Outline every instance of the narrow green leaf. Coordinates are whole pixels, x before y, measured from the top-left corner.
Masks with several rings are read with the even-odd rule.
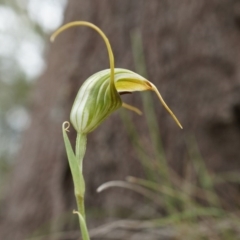
[[[68,128],[68,126],[66,129],[65,125],[68,124],[69,127],[69,123],[68,122],[64,122],[62,126],[62,129],[64,141],[68,159],[69,164],[73,179],[75,192],[76,195],[84,196],[85,189],[85,185],[83,177],[80,170],[80,166],[76,157],[74,153],[70,142],[66,132]]]
[[[74,214],[77,214],[79,218],[81,231],[82,237],[83,240],[90,240],[88,231],[84,217],[82,216],[80,212],[77,211],[73,211]]]

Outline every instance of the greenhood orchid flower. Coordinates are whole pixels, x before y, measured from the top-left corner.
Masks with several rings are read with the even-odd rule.
[[[138,74],[126,69],[114,68],[114,58],[111,47],[107,38],[103,32],[96,26],[88,22],[80,21],[72,22],[65,25],[58,29],[51,37],[52,42],[58,34],[71,27],[78,26],[87,26],[97,31],[102,37],[107,47],[110,63],[110,68],[96,73],[87,79],[80,88],[72,108],[70,117],[71,122],[78,133],[86,134],[92,131],[96,128],[113,112],[119,108],[123,107],[136,112],[136,113],[141,114],[140,110],[132,106],[122,102],[120,95],[123,93],[131,93],[135,91],[142,91],[151,90],[155,92],[163,105],[173,118],[180,128],[182,128],[181,124],[173,113],[166,104],[154,84]]]
[[[94,29],[101,35],[106,45],[108,52],[110,63],[110,68],[96,73],[87,79],[83,84],[79,90],[73,105],[70,116],[71,122],[77,132],[76,148],[74,152],[67,134],[68,129],[70,125],[67,121],[63,123],[62,128],[64,141],[70,167],[73,179],[75,196],[78,208],[78,211],[74,211],[78,216],[83,240],[90,240],[85,217],[84,197],[85,193],[85,183],[82,171],[83,158],[85,154],[87,138],[86,139],[87,134],[96,128],[113,112],[119,108],[123,107],[141,114],[140,110],[132,106],[122,102],[120,95],[124,93],[131,93],[135,91],[142,91],[151,90],[155,92],[166,109],[174,119],[179,126],[182,127],[178,120],[166,104],[155,86],[148,80],[138,74],[126,69],[114,68],[114,58],[111,47],[107,38],[103,32],[96,26],[88,22],[79,21],[66,24],[57,30],[51,37],[52,42],[58,34],[71,27],[78,26],[86,26]]]

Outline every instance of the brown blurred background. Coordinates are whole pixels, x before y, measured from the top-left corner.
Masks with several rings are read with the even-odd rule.
[[[144,178],[148,177],[141,161],[142,154],[137,150],[142,149],[134,139],[132,125],[137,132],[137,141],[141,143],[144,152],[151,162],[166,159],[175,177],[182,179],[198,185],[205,179],[197,177],[206,166],[210,177],[228,173],[228,176],[237,176],[240,171],[240,67],[240,2],[235,0],[178,1],[166,0],[100,0],[72,0],[67,2],[61,1],[61,6],[56,7],[56,1],[46,0],[41,4],[53,4],[48,16],[55,16],[53,11],[64,11],[64,23],[79,20],[89,21],[100,27],[107,35],[112,46],[117,67],[126,68],[147,76],[159,89],[167,103],[182,123],[184,130],[180,130],[168,114],[163,108],[154,94],[140,93],[124,96],[125,101],[148,111],[141,117],[122,109],[112,115],[96,130],[88,136],[87,152],[84,161],[84,172],[86,183],[86,204],[90,228],[121,218],[154,218],[166,214],[163,208],[158,207],[132,191],[115,188],[99,194],[95,191],[100,184],[112,180],[124,180],[128,175]],[[41,40],[34,40],[31,46],[45,49],[40,53],[45,54],[45,63],[40,60],[35,64],[30,64],[15,73],[17,80],[9,80],[1,76],[2,125],[1,138],[9,141],[7,146],[17,147],[1,157],[4,171],[1,183],[0,224],[0,239],[18,240],[51,233],[78,229],[76,218],[70,214],[75,205],[72,182],[62,138],[61,127],[62,122],[69,119],[69,113],[76,94],[83,81],[96,72],[109,67],[106,49],[102,40],[93,30],[82,27],[67,30],[53,44],[49,44],[49,34],[61,24],[61,17],[55,18],[55,25],[43,25],[35,19],[41,7],[31,13],[30,1],[3,2],[2,8],[11,9],[24,19],[23,24],[30,27]],[[239,181],[230,184],[224,183],[214,185],[222,210],[239,212]],[[7,57],[2,56],[0,60],[2,66],[11,64],[6,74],[12,75],[16,68]],[[22,55],[18,55],[21,60],[33,51],[28,45],[22,48]],[[19,117],[15,112],[20,109],[22,120],[20,130],[15,128]],[[198,155],[200,167],[194,169],[191,158]],[[74,144],[75,134],[71,128],[70,136]],[[50,236],[38,239],[64,239]],[[34,58],[30,55],[23,65],[28,61],[32,63]],[[23,36],[30,41],[32,32]],[[19,51],[18,45],[13,51],[13,55]],[[39,69],[33,73],[25,69]],[[18,32],[24,31],[24,27],[19,26]],[[37,2],[32,0],[32,10]],[[164,184],[159,176],[159,185]],[[5,94],[8,89],[11,98]],[[12,37],[22,39],[20,35]],[[36,78],[40,74],[36,81],[28,80]],[[167,239],[158,237],[151,239]]]

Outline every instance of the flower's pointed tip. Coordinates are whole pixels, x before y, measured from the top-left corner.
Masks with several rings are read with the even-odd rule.
[[[176,123],[180,128],[180,129],[184,129],[183,128],[181,124],[177,118],[172,112],[168,107],[168,109],[170,110],[169,112],[170,114],[173,118]]]
[[[176,116],[174,114],[167,105],[163,99],[160,93],[154,84],[151,83],[151,88],[152,86],[151,90],[153,90],[157,95],[159,99],[162,104],[172,117],[178,126],[182,129],[183,129],[183,128]]]
[[[176,116],[174,115],[170,109],[171,112],[169,112],[170,114],[173,118],[177,125],[182,129],[183,129],[182,125],[181,124],[178,120]]]

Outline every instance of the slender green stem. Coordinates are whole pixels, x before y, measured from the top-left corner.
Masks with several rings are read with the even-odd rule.
[[[76,198],[78,209],[78,211],[73,211],[73,213],[78,215],[79,219],[81,232],[82,236],[82,240],[90,240],[89,235],[86,224],[85,216],[84,201],[85,188],[85,184],[82,172],[82,166],[83,158],[85,154],[86,146],[86,135],[84,134],[78,134],[76,142],[76,152],[75,154],[72,148],[71,143],[68,137],[67,132],[70,126],[70,122],[64,122],[62,125],[63,136],[69,164],[73,179],[74,186],[74,190]]]
[[[78,212],[80,213],[84,220],[84,222],[86,218],[85,215],[85,206],[84,202],[85,188],[85,184],[83,175],[82,170],[83,159],[85,154],[86,149],[86,145],[87,139],[85,134],[81,134],[79,133],[77,134],[76,145],[76,149],[75,151],[76,157],[79,162],[79,166],[81,178],[81,182],[79,185],[80,189],[81,187],[80,191],[75,192],[76,202],[77,202]],[[88,239],[84,233],[87,230],[85,229],[83,229],[83,226],[80,220],[80,226],[83,240],[87,240]],[[85,223],[85,227],[86,229],[86,221]],[[81,194],[78,193],[81,192]]]
[[[86,224],[86,222],[82,215],[77,211],[73,211],[73,213],[78,215],[81,229],[82,236],[82,240],[90,240],[89,234],[88,231]]]
[[[79,195],[75,195],[76,197],[77,205],[79,213],[80,212],[84,219],[86,219],[85,214],[85,207],[84,200],[84,196],[82,197]]]
[[[82,166],[83,160],[86,150],[86,145],[87,141],[86,134],[84,134],[78,133],[77,135],[76,144],[76,148],[75,153],[76,151],[76,157],[79,161],[79,163],[81,174],[82,172]]]

